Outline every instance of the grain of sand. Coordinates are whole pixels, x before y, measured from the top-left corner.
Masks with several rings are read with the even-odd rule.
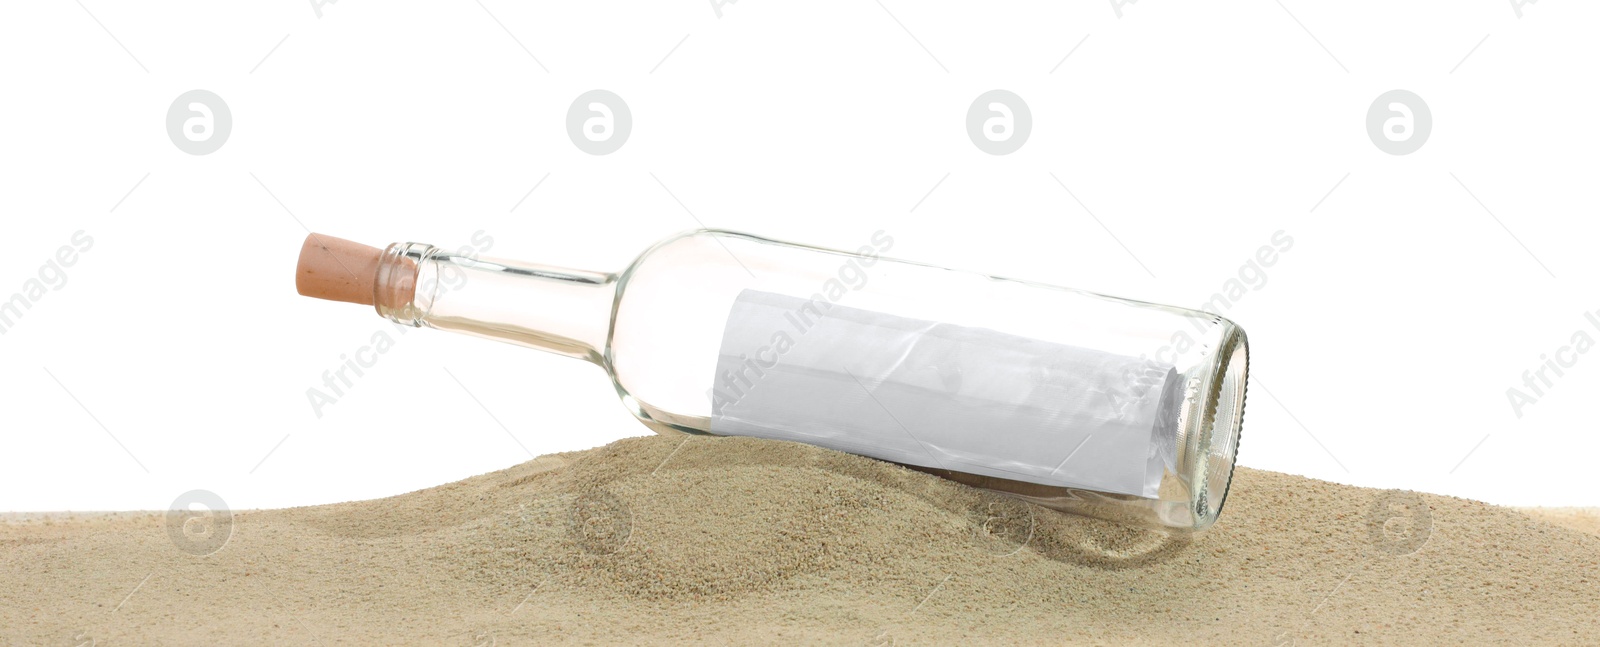
[[[566,643],[1121,644],[1576,644],[1600,642],[1600,538],[1503,508],[1457,498],[1376,491],[1241,467],[1220,523],[1188,542],[1023,505],[898,466],[802,445],[742,438],[631,438],[588,451],[554,455],[444,486],[380,500],[291,509],[233,512],[228,542],[204,557],[179,549],[187,537],[170,538],[164,512],[0,523],[0,639],[18,644],[422,644],[497,645]]]

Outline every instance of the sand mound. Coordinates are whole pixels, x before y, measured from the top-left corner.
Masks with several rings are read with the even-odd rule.
[[[211,535],[170,535],[164,514],[130,514],[84,520],[41,519],[0,525],[0,638],[21,644],[156,643],[429,644],[498,645],[561,642],[816,642],[888,645],[939,642],[1168,644],[1178,642],[1270,644],[1368,642],[1419,643],[1582,643],[1600,637],[1600,538],[1504,509],[1461,499],[1363,489],[1241,468],[1217,527],[1190,541],[1041,510],[897,466],[802,445],[749,439],[652,437],[538,459],[498,472],[390,499],[285,510],[239,512],[210,526]]]

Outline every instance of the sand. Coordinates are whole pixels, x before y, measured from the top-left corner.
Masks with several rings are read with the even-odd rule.
[[[49,517],[0,524],[0,640],[18,644],[422,644],[499,645],[564,643],[1125,644],[1571,644],[1600,642],[1600,537],[1508,509],[1456,498],[1375,491],[1241,467],[1221,519],[1213,529],[1188,541],[1074,517],[997,498],[920,472],[826,450],[772,441],[681,436],[626,439],[594,450],[550,456],[448,485],[381,500],[281,510],[235,512],[209,536],[169,535],[164,513],[129,513],[80,519]]]
[[[1600,535],[1600,509],[1592,508],[1553,508],[1518,508],[1523,512],[1537,519],[1590,534]]]

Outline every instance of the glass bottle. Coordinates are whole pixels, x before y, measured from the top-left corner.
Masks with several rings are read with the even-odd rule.
[[[455,254],[424,243],[398,243],[364,257],[345,249],[341,268],[362,278],[343,287],[356,296],[309,295],[375,304],[378,314],[398,323],[459,332],[584,359],[605,369],[627,409],[657,432],[753,436],[803,442],[897,463],[1062,511],[1176,531],[1202,531],[1216,520],[1228,491],[1242,419],[1248,358],[1245,332],[1231,321],[1209,313],[890,259],[894,239],[881,230],[852,252],[778,242],[732,231],[695,230],[660,241],[619,273],[602,273]]]

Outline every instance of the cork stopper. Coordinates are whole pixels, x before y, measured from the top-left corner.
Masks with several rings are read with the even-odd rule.
[[[383,250],[351,241],[320,234],[312,233],[305,239],[300,252],[296,274],[296,286],[299,294],[315,298],[374,306]],[[411,295],[392,295],[392,297],[409,299]]]

